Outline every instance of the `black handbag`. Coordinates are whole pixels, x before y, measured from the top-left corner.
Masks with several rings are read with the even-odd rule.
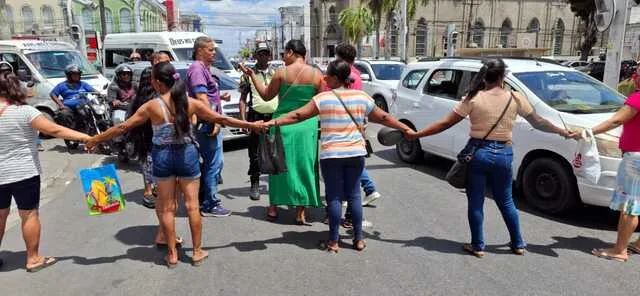
[[[475,154],[478,148],[478,145],[468,143],[457,156],[457,160],[447,173],[445,178],[449,184],[456,188],[461,189],[465,189],[467,184],[468,172],[468,164],[472,161]],[[513,92],[507,104],[499,118],[489,131],[483,138],[483,141],[492,133],[499,123],[503,118],[507,111],[513,99]]]
[[[260,135],[260,142],[258,148],[258,160],[261,173],[265,174],[274,175],[285,173],[288,171],[285,159],[285,153],[280,128],[279,126],[275,126],[273,135],[266,133]]]
[[[364,140],[365,141],[365,145],[366,153],[365,157],[370,157],[373,152],[373,149],[370,141],[367,139],[365,130],[364,126],[361,125],[357,123],[357,122],[349,110],[346,106],[339,94],[334,90],[332,90],[334,94],[338,99],[343,106],[349,116],[358,129]]]

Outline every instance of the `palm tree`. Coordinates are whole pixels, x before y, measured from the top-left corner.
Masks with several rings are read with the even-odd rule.
[[[382,19],[383,7],[386,0],[361,0],[363,3],[368,1],[368,5],[374,16],[375,20],[375,25],[374,23],[376,33],[375,42],[374,52],[374,56],[377,57],[380,55],[380,24]]]
[[[396,11],[399,7],[399,0],[384,0],[383,4],[382,9],[385,14],[386,27],[385,30],[385,57],[388,59],[391,55],[390,43],[391,35],[391,31],[393,23],[393,19]],[[428,5],[429,0],[411,0],[407,0],[407,8],[408,20],[413,19],[417,10],[417,5],[419,1],[420,5],[424,6]]]
[[[359,47],[361,39],[372,32],[374,28],[374,23],[375,21],[370,9],[366,5],[362,5],[347,8],[340,12],[338,20],[340,25],[343,29],[349,39],[349,41]]]

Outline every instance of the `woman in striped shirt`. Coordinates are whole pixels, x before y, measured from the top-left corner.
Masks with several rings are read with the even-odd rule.
[[[330,238],[327,244],[327,251],[338,253],[339,226],[342,201],[351,201],[353,205],[353,219],[354,233],[353,248],[361,252],[365,247],[362,235],[362,209],[359,182],[364,166],[364,157],[367,153],[362,128],[366,119],[403,131],[405,135],[413,135],[414,131],[376,106],[372,98],[362,91],[347,89],[348,85],[352,82],[350,78],[350,66],[346,61],[336,60],[329,64],[325,81],[332,90],[318,94],[305,106],[286,115],[266,123],[270,126],[278,126],[293,124],[315,116],[319,114],[321,129],[320,164],[325,185],[325,193],[329,211]]]

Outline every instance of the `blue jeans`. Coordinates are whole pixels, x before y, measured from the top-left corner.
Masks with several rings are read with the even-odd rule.
[[[483,206],[485,198],[485,187],[488,183],[493,193],[493,197],[500,211],[508,229],[511,241],[511,248],[524,248],[526,245],[522,239],[519,222],[518,212],[514,204],[512,194],[512,171],[513,151],[511,146],[494,141],[484,141],[471,139],[468,145],[478,145],[475,155],[469,166],[469,173],[466,191],[468,202],[468,217],[472,238],[471,243],[475,251],[480,251],[484,250],[485,246],[483,235]]]
[[[365,195],[369,195],[377,191],[375,185],[368,174],[366,168],[364,168],[360,179],[360,185],[364,191]],[[347,208],[345,214],[345,220],[351,220],[352,218],[352,203],[348,202],[347,204]]]
[[[324,159],[320,160],[320,164],[323,177],[325,184],[325,192],[329,215],[330,241],[337,241],[339,238],[339,230],[342,206],[341,201],[349,201],[353,207],[352,211],[354,235],[354,239],[358,240],[362,240],[362,206],[359,182],[363,171],[365,162],[363,157],[354,157],[352,158],[340,158]]]
[[[202,166],[202,171],[199,196],[200,202],[200,207],[202,211],[209,211],[218,206],[222,202],[216,196],[218,189],[218,183],[223,167],[223,148],[222,150],[223,135],[221,130],[216,137],[209,136],[209,133],[197,131],[196,136],[203,161]]]

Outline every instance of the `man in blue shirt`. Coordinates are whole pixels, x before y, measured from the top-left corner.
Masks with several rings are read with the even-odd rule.
[[[65,67],[65,73],[67,80],[59,84],[51,91],[50,95],[53,101],[57,104],[60,109],[69,108],[75,111],[76,107],[84,100],[80,96],[81,93],[92,92],[96,92],[94,88],[85,82],[81,81],[81,76],[82,72],[78,66],[74,64]],[[62,100],[59,98],[62,97]]]

